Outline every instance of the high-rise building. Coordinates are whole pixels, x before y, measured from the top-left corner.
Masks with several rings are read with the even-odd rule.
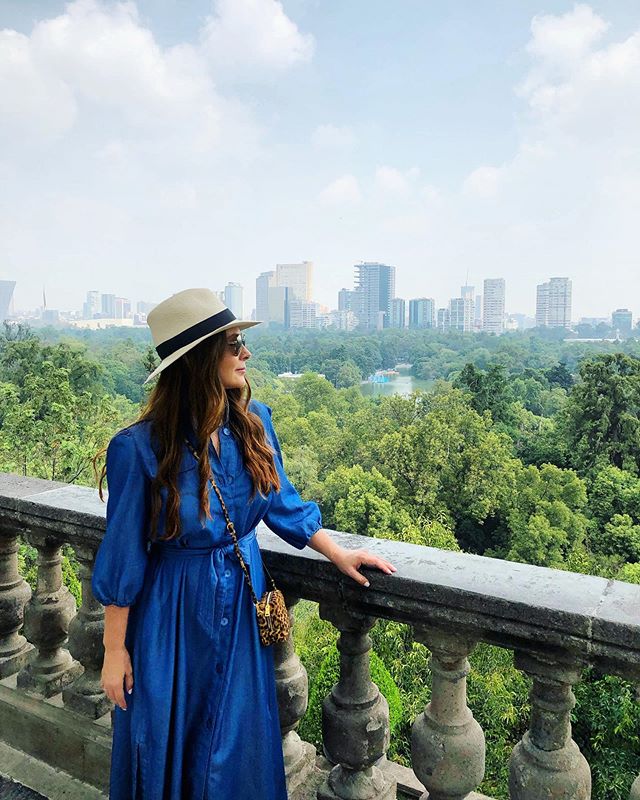
[[[474,326],[478,330],[482,328],[482,315],[483,299],[483,295],[476,295],[475,300]]]
[[[565,277],[552,277],[549,282],[549,300],[548,323],[549,327],[556,327],[571,328],[572,291],[572,283],[570,279]]]
[[[569,328],[571,324],[572,282],[568,277],[554,277],[547,282],[537,286],[536,305],[536,327],[558,327]]]
[[[361,293],[362,310],[359,314],[360,324],[364,327],[370,329],[377,329],[389,326],[391,319],[391,302],[395,294],[395,267],[375,262],[364,262],[355,266],[355,289]]]
[[[224,293],[224,303],[235,316],[238,319],[243,319],[243,287],[239,284],[230,282],[225,286]]]
[[[416,298],[409,301],[409,328],[419,329],[420,328],[434,328],[436,323],[436,317],[435,300],[432,298]]]
[[[297,300],[289,300],[288,304],[289,316],[289,328],[313,328],[317,327],[317,304],[312,302],[308,302]]]
[[[503,333],[505,329],[505,280],[501,278],[484,279],[483,322],[483,330],[487,332],[499,335]]]
[[[445,308],[439,308],[437,311],[437,327],[438,331],[444,332],[450,330],[450,316],[449,309]]]
[[[475,311],[475,287],[471,285],[465,285],[461,287],[461,297],[464,302],[464,310],[463,329],[466,333],[472,331],[474,327]]]
[[[274,270],[261,273],[256,279],[256,305],[255,314],[256,320],[266,323],[269,323],[269,289],[276,286],[276,274]]]
[[[270,287],[268,290],[268,318],[270,323],[281,325],[288,329],[289,325],[289,288],[285,286],[281,287]]]
[[[467,313],[467,301],[461,297],[459,298],[451,298],[449,305],[449,329],[464,332],[471,330],[471,327],[466,327]]]
[[[404,329],[406,326],[406,304],[404,299],[400,298],[392,298],[391,309],[391,327],[394,328]]]
[[[4,280],[0,280],[0,323],[4,321],[9,315],[13,293],[16,283],[15,281]]]
[[[536,293],[536,314],[535,312],[536,327],[546,327],[548,323],[549,299],[549,283],[547,282],[537,285]]]
[[[357,308],[361,308],[361,303],[362,293],[356,290],[349,290],[343,287],[338,293],[338,310],[350,310],[355,312]]]
[[[131,304],[129,300],[125,298],[121,297],[116,297],[114,303],[114,319],[128,319],[131,315]]]
[[[615,310],[612,314],[612,327],[619,337],[624,338],[631,336],[633,320],[632,317],[632,312],[625,308]]]
[[[86,320],[93,319],[95,315],[99,314],[101,309],[100,302],[100,291],[92,290],[87,292],[85,301],[83,307],[82,318]]]
[[[289,301],[298,300],[305,302],[311,302],[312,294],[313,262],[304,261],[300,263],[282,264],[276,264],[276,287],[289,287]]]
[[[101,294],[101,316],[110,319],[114,319],[116,316],[115,310],[116,298],[115,294]]]

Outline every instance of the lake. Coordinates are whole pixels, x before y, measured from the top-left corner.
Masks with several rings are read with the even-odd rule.
[[[426,391],[432,388],[434,381],[430,380],[417,379],[411,375],[408,368],[398,368],[399,375],[389,376],[389,381],[385,383],[371,383],[367,381],[361,383],[360,387],[363,395],[367,397],[382,396],[387,396],[396,394],[407,396],[412,392],[418,390]]]

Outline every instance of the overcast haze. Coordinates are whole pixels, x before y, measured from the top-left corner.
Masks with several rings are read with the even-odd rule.
[[[398,297],[432,296],[443,306],[467,279],[480,290],[485,276],[507,279],[507,310],[534,313],[535,284],[557,275],[573,278],[573,316],[605,316],[621,305],[640,313],[640,4],[635,0],[576,4],[546,0],[430,2],[426,0],[285,0],[141,0],[134,2],[0,0],[0,277],[17,280],[15,307],[39,306],[44,284],[49,308],[80,308],[87,289],[156,301],[191,285],[221,289],[228,280],[245,285],[245,314],[253,308],[256,275],[280,262],[311,260],[315,265],[315,300],[335,308],[338,289],[352,286],[354,262],[376,260],[396,265]]]

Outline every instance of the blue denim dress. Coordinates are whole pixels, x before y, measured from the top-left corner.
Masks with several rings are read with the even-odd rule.
[[[185,445],[179,476],[181,535],[178,540],[151,544],[148,540],[150,482],[158,467],[151,444],[149,423],[142,422],[120,432],[111,440],[107,454],[108,499],[106,532],[97,555],[92,580],[94,596],[104,605],[130,606],[126,642],[133,664],[134,690],[126,696],[127,710],[115,709],[110,785],[110,800],[283,800],[287,798],[274,675],[273,648],[261,646],[252,601],[215,493],[210,491],[211,520],[200,521],[197,463]],[[252,486],[237,443],[228,425],[219,430],[220,456],[210,447],[210,458],[215,477],[236,528],[239,544],[258,598],[266,588],[255,527],[263,519],[272,531],[300,550],[321,526],[320,510],[314,502],[303,502],[284,472],[281,453],[268,407],[252,400],[251,410],[260,417],[273,450],[282,490],[250,499]],[[159,531],[163,528],[164,502]]]

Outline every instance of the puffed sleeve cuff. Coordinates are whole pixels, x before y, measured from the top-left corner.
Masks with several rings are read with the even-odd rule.
[[[322,526],[321,512],[318,504],[312,501],[304,501],[289,480],[284,469],[282,453],[271,419],[271,408],[260,403],[259,415],[263,422],[268,439],[275,452],[275,463],[281,484],[279,492],[272,491],[270,496],[271,500],[269,507],[264,517],[264,521],[270,529],[285,541],[298,549],[302,549],[307,545],[309,540]]]
[[[109,444],[106,461],[108,489],[108,497],[106,517],[106,531],[97,553],[92,576],[92,588],[94,596],[102,605],[129,606],[134,604],[142,589],[147,563],[148,483],[132,433],[126,429],[115,436]]]

